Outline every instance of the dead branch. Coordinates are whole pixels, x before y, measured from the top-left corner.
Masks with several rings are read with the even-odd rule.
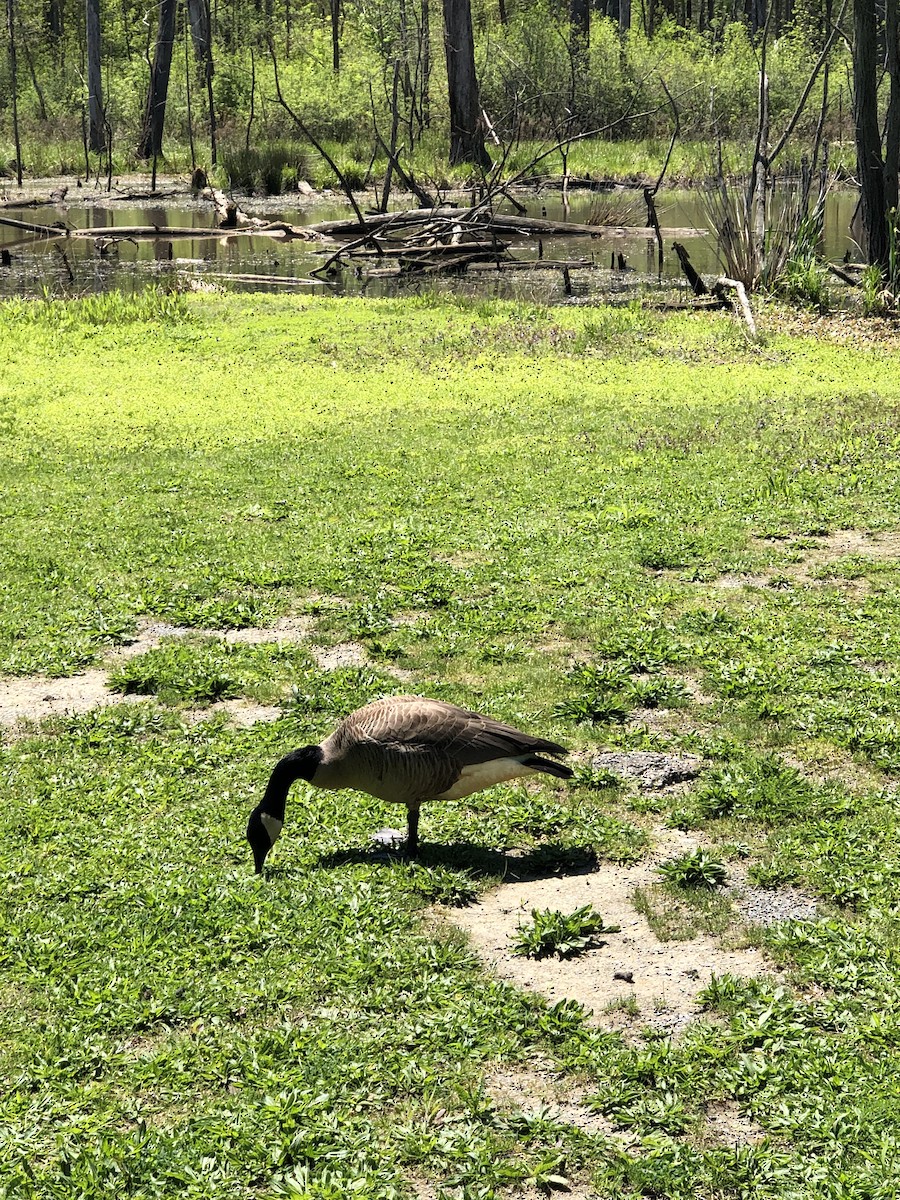
[[[656,237],[655,230],[649,226],[602,226],[492,213],[479,206],[473,209],[445,208],[404,210],[383,214],[369,214],[356,221],[349,219],[323,222],[307,227],[320,234],[333,237],[354,236],[388,227],[398,229],[438,219],[447,222],[457,222],[465,228],[476,229],[494,229],[525,234],[555,234],[563,236],[628,237]],[[671,228],[662,231],[669,237],[685,237],[703,236],[707,231],[702,229]]]
[[[850,286],[857,287],[860,285],[860,280],[851,276],[850,274],[830,262],[826,262],[825,265],[829,272],[830,272],[843,282]]]
[[[728,300],[725,292],[726,287],[732,289],[736,294],[739,312],[745,322],[752,337],[757,338],[757,331],[744,284],[740,281],[722,277],[716,281],[712,292],[731,307],[735,307]]]

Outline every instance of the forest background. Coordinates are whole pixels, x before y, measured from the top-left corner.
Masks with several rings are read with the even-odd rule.
[[[446,0],[442,8],[427,0],[163,0],[159,6],[127,0],[6,0],[7,52],[0,67],[0,156],[8,171],[17,165],[11,120],[20,122],[23,165],[34,176],[96,170],[109,154],[116,172],[141,167],[155,151],[170,169],[219,164],[228,181],[278,191],[304,177],[319,185],[335,184],[335,175],[278,101],[273,69],[277,65],[281,92],[306,129],[328,148],[347,180],[356,187],[386,160],[378,139],[395,136],[398,156],[437,183],[460,182],[472,175],[471,161],[451,167],[445,27],[471,13],[481,136],[494,160],[505,153],[511,170],[548,145],[593,134],[621,153],[575,151],[574,163],[619,178],[658,170],[676,119],[682,148],[672,167],[682,179],[714,174],[721,146],[726,168],[746,172],[758,121],[761,31],[769,24],[765,61],[771,128],[787,123],[830,37],[832,42],[781,166],[796,167],[817,136],[832,144],[831,165],[848,170],[854,168],[850,37],[836,36],[835,23],[850,16],[816,0],[781,0],[768,12],[763,0],[655,0],[552,3],[547,0],[473,0]],[[881,27],[880,62],[892,13],[874,11]],[[164,131],[159,106],[160,73],[165,67]],[[542,171],[560,170],[561,159],[555,154],[540,163]]]

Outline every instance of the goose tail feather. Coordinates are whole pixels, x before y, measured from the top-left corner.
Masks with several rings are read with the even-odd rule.
[[[566,765],[534,755],[522,759],[523,765],[561,779],[569,779],[573,777],[574,771]]]

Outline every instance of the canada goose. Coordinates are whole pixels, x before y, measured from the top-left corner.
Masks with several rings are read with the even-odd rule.
[[[406,852],[412,858],[418,853],[418,824],[420,803],[434,799],[460,799],[499,782],[540,772],[568,780],[574,771],[539,754],[566,755],[566,748],[549,740],[533,737],[492,719],[441,701],[419,697],[399,696],[380,699],[350,714],[325,741],[290,752],[275,765],[262,800],[250,815],[246,835],[254,855],[256,873],[260,873],[267,856],[283,828],[287,793],[297,778],[327,789],[353,788],[386,801],[405,804],[408,812]]]

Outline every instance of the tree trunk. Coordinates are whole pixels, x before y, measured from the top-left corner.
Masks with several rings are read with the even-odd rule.
[[[492,161],[485,148],[481,123],[480,104],[475,72],[474,43],[470,0],[443,0],[444,32],[450,114],[450,164],[471,163],[489,169]]]
[[[631,0],[620,0],[619,7],[619,27],[620,33],[625,33],[631,30]]]
[[[339,72],[340,68],[340,0],[330,0],[331,33],[332,49],[332,66],[335,73]]]
[[[101,21],[99,0],[86,0],[85,16],[89,130],[89,147],[93,153],[102,153],[105,147],[101,62]]]
[[[898,174],[900,170],[900,14],[898,10],[898,0],[885,0],[885,43],[886,65],[890,82],[889,99],[885,127],[885,151],[884,155],[885,177],[885,198],[887,211],[896,210],[898,206]]]
[[[162,155],[162,140],[170,72],[174,47],[177,0],[159,0],[159,25],[145,112],[143,132],[137,153],[140,158],[146,159]]]
[[[424,127],[430,127],[430,89],[431,67],[430,16],[429,0],[422,0],[420,41],[422,62],[421,79],[421,106],[422,122]]]
[[[12,119],[16,162],[17,184],[21,188],[23,183],[21,146],[19,129],[17,99],[17,70],[15,28],[15,17],[14,0],[7,0],[6,11],[7,21]]]
[[[570,0],[570,14],[571,36],[578,39],[582,44],[587,45],[590,31],[590,0]]]
[[[206,88],[209,119],[211,158],[212,165],[216,165],[217,157],[216,122],[212,84],[214,69],[212,49],[212,24],[209,0],[187,0],[188,16],[195,53],[203,68],[203,76]]]
[[[55,43],[61,38],[63,31],[62,6],[62,0],[48,0],[44,13],[44,28],[50,40]]]
[[[877,30],[875,0],[854,0],[854,34],[853,49],[854,91],[853,102],[861,213],[866,243],[867,262],[886,266],[888,254],[884,165],[882,155],[877,102]]]

